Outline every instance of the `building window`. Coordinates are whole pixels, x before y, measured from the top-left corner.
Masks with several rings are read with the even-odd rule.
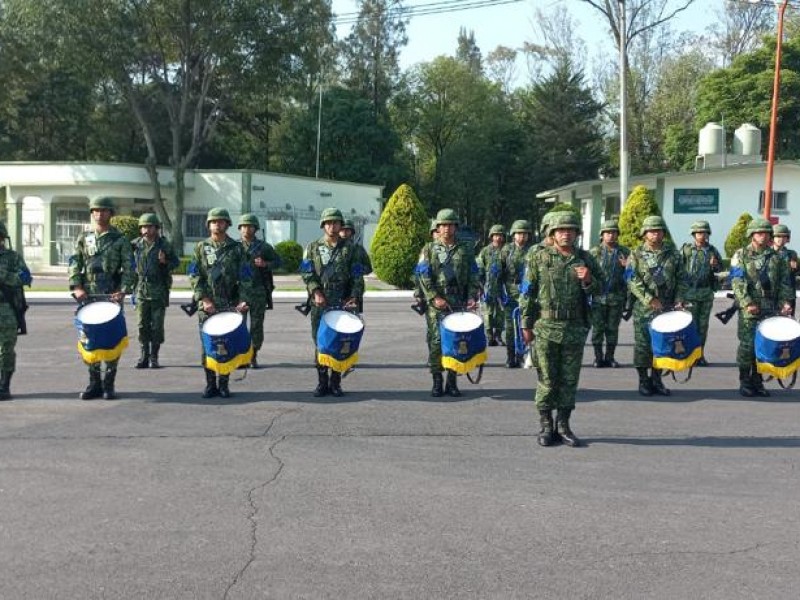
[[[206,213],[184,213],[184,237],[188,239],[202,239],[208,236],[206,226]]]
[[[772,210],[776,212],[788,212],[788,192],[784,191],[772,191]],[[759,194],[759,199],[758,212],[762,213],[764,209],[764,201],[765,195],[762,189]]]

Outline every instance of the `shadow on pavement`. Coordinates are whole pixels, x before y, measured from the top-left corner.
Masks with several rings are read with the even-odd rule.
[[[704,437],[666,438],[626,438],[622,437],[590,438],[581,438],[587,447],[596,444],[606,444],[644,446],[685,446],[731,448],[793,448],[800,447],[800,437],[796,436],[784,437],[732,437],[728,436],[716,437]]]

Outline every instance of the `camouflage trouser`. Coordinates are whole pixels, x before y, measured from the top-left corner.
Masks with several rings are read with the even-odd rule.
[[[92,372],[98,373],[102,372],[102,366],[104,363],[107,371],[113,371],[117,369],[119,361],[119,359],[115,360],[95,363],[88,365],[88,369],[91,375]]]
[[[514,322],[513,315],[514,310],[518,307],[518,303],[515,299],[509,298],[509,300],[505,307],[504,315],[505,319],[504,327],[505,331],[505,340],[507,344],[513,344],[517,334],[516,329],[516,323]]]
[[[756,318],[744,318],[741,309],[738,313],[737,328],[737,336],[739,341],[739,345],[737,351],[737,365],[742,369],[752,367],[755,363],[755,335],[760,319]]]
[[[428,333],[427,337],[428,347],[428,364],[431,373],[440,373],[444,371],[442,364],[441,336],[439,324],[442,313],[430,305],[426,314],[426,320]]]
[[[17,322],[14,312],[9,304],[4,301],[0,303],[0,371],[5,372],[15,372],[16,358],[15,347],[17,340]]]
[[[611,304],[595,303],[592,307],[591,319],[592,331],[591,339],[593,345],[602,345],[604,341],[609,345],[616,345],[618,342],[618,333],[624,307],[623,304]]]
[[[634,341],[633,364],[634,368],[652,368],[653,357],[649,325],[652,317],[652,313],[643,313],[634,311]]]
[[[711,313],[713,306],[713,296],[709,299],[691,299],[689,303],[688,309],[691,313],[699,334],[702,346],[705,347],[706,343]]]
[[[540,377],[535,394],[535,402],[537,410],[570,409],[575,408],[575,399],[585,344],[568,344],[553,342],[538,336],[534,340],[534,345],[538,359],[540,371]]]
[[[167,304],[161,300],[149,300],[141,299],[137,301],[136,310],[138,318],[138,335],[140,344],[145,345],[149,343],[162,344],[165,338],[164,329],[164,324]]]
[[[481,303],[485,328],[488,334],[493,329],[501,330],[504,326],[505,312],[499,301],[493,301],[488,303],[484,302]]]
[[[249,327],[252,344],[255,351],[259,351],[262,347],[264,336],[264,320],[266,309],[266,295],[262,298],[258,298],[252,297],[247,300],[248,308]]]

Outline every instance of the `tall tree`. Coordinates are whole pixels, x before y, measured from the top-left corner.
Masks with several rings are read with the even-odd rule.
[[[486,73],[488,78],[495,83],[499,85],[504,94],[510,94],[517,72],[516,61],[518,53],[516,50],[500,45],[490,52],[486,58]]]
[[[716,12],[717,17],[712,25],[707,28],[712,44],[716,49],[722,67],[729,66],[737,56],[754,50],[761,45],[763,36],[774,30],[776,13],[773,6],[768,3],[758,3],[740,2],[736,0],[725,0],[723,6],[718,8]]]
[[[468,66],[471,71],[476,75],[481,75],[483,72],[483,63],[480,49],[477,45],[474,30],[467,31],[464,27],[460,27],[459,34],[457,40],[456,58]]]

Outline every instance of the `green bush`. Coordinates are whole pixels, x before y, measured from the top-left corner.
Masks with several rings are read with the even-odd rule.
[[[138,223],[138,219],[135,217],[127,215],[119,215],[111,217],[111,225],[115,227],[131,242],[140,237]]]
[[[188,266],[191,262],[193,260],[193,256],[182,256],[179,260],[179,264],[173,271],[174,274],[186,275],[187,273]]]
[[[753,218],[750,214],[745,212],[741,214],[737,221],[731,229],[726,238],[724,245],[725,254],[729,259],[739,249],[747,245],[748,241],[746,234],[746,230],[748,225]]]
[[[281,263],[278,270],[293,274],[298,272],[303,253],[303,247],[297,242],[291,240],[288,240],[277,243],[275,247],[275,251],[281,259]]]
[[[569,203],[555,203],[545,214],[555,212],[568,211],[573,213],[576,217],[579,223],[583,222],[582,221],[582,216],[580,210],[575,207]]]
[[[658,205],[652,192],[644,186],[636,186],[629,196],[621,212],[619,219],[619,226],[620,230],[619,243],[631,249],[636,247],[642,242],[639,234],[643,223],[646,217],[655,215],[661,216]],[[670,231],[667,230],[665,239],[668,243],[672,243]]]
[[[429,238],[429,219],[421,203],[411,187],[403,183],[391,196],[380,218],[371,246],[370,253],[375,274],[383,281],[403,289],[413,288],[413,271],[418,259],[421,249]]]

